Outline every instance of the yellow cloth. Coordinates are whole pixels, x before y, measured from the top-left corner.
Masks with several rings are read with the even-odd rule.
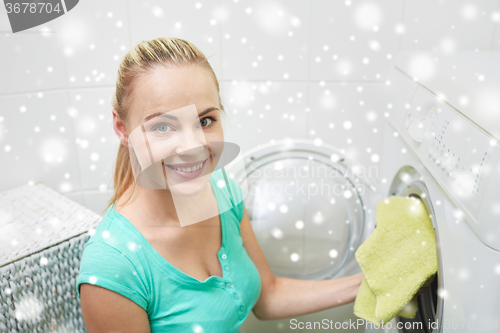
[[[379,202],[376,207],[376,214],[375,219],[376,227],[374,231],[355,253],[358,262],[365,275],[354,303],[354,315],[374,323],[386,323],[397,315],[407,318],[414,318],[418,308],[417,293],[422,286],[427,286],[433,281],[434,275],[437,271],[437,258],[435,237],[431,219],[423,203],[418,199],[411,197],[404,197],[392,196]]]

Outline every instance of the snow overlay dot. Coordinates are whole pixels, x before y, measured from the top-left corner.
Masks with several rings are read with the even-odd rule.
[[[273,228],[272,230],[271,228],[271,232],[272,236],[276,238],[277,239],[282,239],[283,237],[283,231],[281,229],[277,228]]]

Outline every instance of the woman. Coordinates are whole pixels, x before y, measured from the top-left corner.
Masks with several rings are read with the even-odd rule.
[[[126,54],[119,68],[113,106],[113,125],[121,144],[118,152],[114,181],[115,193],[108,206],[106,214],[83,250],[77,287],[81,301],[82,315],[89,332],[236,332],[251,310],[261,320],[292,317],[322,310],[354,301],[363,277],[362,273],[349,277],[318,281],[274,277],[256,239],[243,204],[241,187],[229,177],[229,189],[238,204],[221,214],[184,226],[176,211],[175,193],[201,190],[197,185],[175,184],[175,188],[153,189],[139,186],[131,165],[131,154],[141,154],[131,148],[130,135],[134,129],[143,128],[146,136],[145,120],[170,110],[182,110],[186,106],[195,106],[200,125],[189,130],[180,131],[173,119],[150,129],[157,135],[182,135],[181,139],[168,141],[170,168],[165,175],[166,184],[174,184],[173,172],[186,177],[189,172],[188,168],[212,172],[206,158],[201,164],[194,152],[194,147],[207,147],[210,154],[209,142],[223,142],[221,115],[224,109],[220,99],[218,81],[209,63],[200,50],[185,40],[174,38],[160,38],[141,42]],[[215,171],[210,178],[211,190],[214,204],[221,206],[221,188],[213,185],[223,178]]]

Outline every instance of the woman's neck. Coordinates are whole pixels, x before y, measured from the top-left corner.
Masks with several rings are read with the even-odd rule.
[[[144,224],[159,225],[157,224],[172,225],[180,226],[179,221],[172,196],[169,190],[160,190],[144,189],[134,184],[129,187],[119,199],[115,206],[115,210],[121,214],[137,217],[135,220],[139,220]]]
[[[219,210],[217,202],[211,186],[208,183],[198,194],[189,196],[172,193],[169,189],[146,189],[139,187],[134,184],[128,188],[115,205],[115,210],[129,219],[135,221],[146,227],[155,226],[185,226],[206,220],[219,214]]]

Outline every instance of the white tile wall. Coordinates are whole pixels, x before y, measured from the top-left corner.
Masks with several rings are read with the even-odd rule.
[[[85,201],[86,207],[99,214],[104,216],[105,212],[104,209],[105,209],[109,201],[114,194],[110,191],[102,191],[99,190],[95,191],[85,191],[82,193]]]
[[[267,1],[263,0],[247,1],[221,0],[221,11],[224,18],[221,22],[222,51],[223,57],[223,79],[254,80],[306,80],[308,76],[308,64],[310,25],[310,1]]]
[[[311,84],[310,91],[309,137],[335,147],[344,151],[346,157],[357,161],[366,168],[365,171],[374,170],[378,167],[381,156],[382,138],[382,130],[385,119],[386,106],[383,95],[386,88],[385,83],[317,83]],[[379,175],[373,173],[374,182]]]
[[[145,1],[137,0],[128,0],[129,9],[131,37],[132,45],[135,45],[143,40],[149,40],[160,37],[175,37],[185,39],[197,46],[205,55],[208,59],[219,79],[221,76],[221,62],[222,54],[220,46],[220,25],[223,15],[220,10],[217,0],[199,1],[188,0],[184,1],[160,0]]]
[[[224,82],[221,86],[222,101],[227,114],[225,120],[224,140],[239,144],[244,153],[258,145],[267,143],[273,140],[281,140],[287,138],[296,138],[307,139],[307,114],[306,107],[307,83],[279,82],[267,82],[259,81],[255,82],[237,81],[233,82]]]
[[[12,32],[9,21],[5,6],[0,6],[0,31],[2,34],[2,35],[7,33],[8,32]]]
[[[68,193],[65,195],[72,200],[84,206],[98,214],[104,217],[105,213],[105,209],[109,201],[113,195],[113,192],[109,191],[91,190],[84,191],[80,191]]]
[[[82,180],[82,188],[86,190],[93,189],[103,189],[112,188],[112,178],[116,156],[119,145],[119,141],[113,129],[112,120],[112,112],[111,99],[114,92],[114,88],[108,88],[78,89],[72,89],[70,93],[75,133],[78,159]]]
[[[312,0],[310,43],[311,47],[310,62],[310,79],[317,80],[383,80],[392,63],[392,58],[398,51],[400,35],[396,31],[396,27],[400,23],[402,13],[403,1],[390,2],[381,0],[369,1],[344,1]]]
[[[39,181],[63,193],[81,189],[80,176],[73,123],[68,111],[70,105],[67,91],[44,92],[0,97],[0,126],[2,130],[0,134],[0,172],[1,176],[0,189],[4,190],[23,185],[31,181],[35,182]]]
[[[55,34],[51,33],[42,34],[21,32],[16,34],[6,33],[11,30],[5,8],[2,4],[0,7],[0,62],[1,66],[0,85],[0,95],[14,93],[53,89],[64,88],[68,85],[66,79],[67,75],[63,55],[60,51]]]
[[[496,11],[492,13],[491,14],[492,19],[495,23],[495,28],[494,35],[492,39],[492,50],[496,51],[500,51],[500,0],[498,0]]]
[[[477,0],[473,1],[465,0],[405,0],[404,17],[403,21],[405,30],[402,41],[402,49],[413,49],[440,50],[446,52],[456,50],[490,50],[494,22],[491,16],[497,7],[498,0]]]
[[[93,0],[80,1],[70,12],[48,24],[56,31],[55,38],[57,38],[59,52],[64,54],[67,70],[67,79],[70,87],[77,87],[114,85],[119,62],[130,48],[128,12],[123,0],[109,0],[105,1]]]

